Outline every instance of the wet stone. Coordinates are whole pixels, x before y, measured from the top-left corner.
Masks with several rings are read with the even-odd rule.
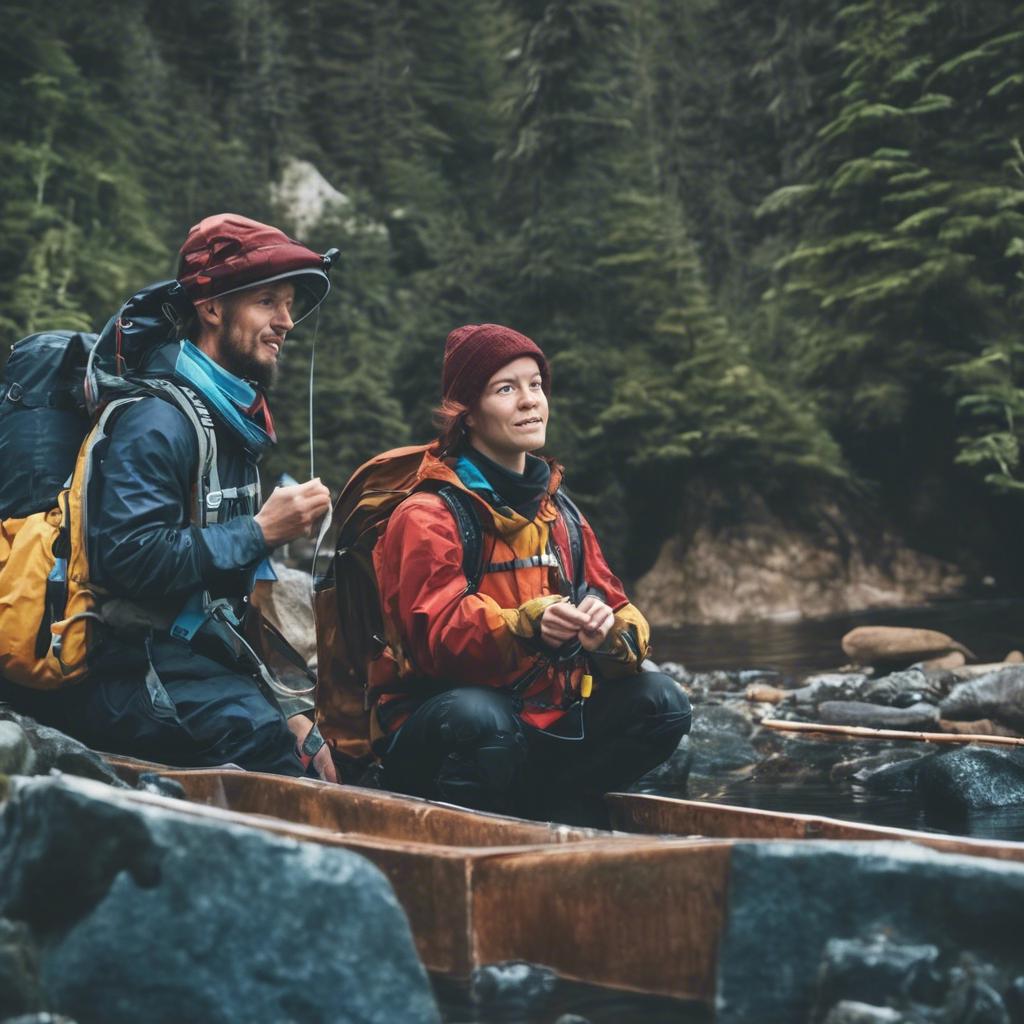
[[[502,1019],[518,1019],[525,1015],[538,1013],[548,1001],[555,990],[557,982],[557,975],[548,968],[520,961],[515,961],[478,967],[472,973],[470,981],[470,994],[473,1004],[477,1009],[486,1011],[489,1016]]]
[[[823,1019],[823,1024],[910,1024],[907,1018],[900,1012],[889,1007],[879,1006],[851,1000],[847,1000],[839,1003],[833,1007]]]
[[[667,760],[650,771],[630,787],[628,791],[646,793],[683,789],[689,776],[693,761],[693,747],[689,735],[683,736],[677,748]]]
[[[35,941],[29,927],[23,923],[0,917],[0,1018],[43,1010],[45,1002],[39,975],[38,954]]]
[[[942,982],[937,969],[940,951],[934,944],[908,944],[892,941],[882,932],[865,941],[854,939],[831,939],[827,942],[819,971],[816,1020],[823,1018],[828,1008],[846,1000],[867,1000],[885,1005],[907,996],[931,1002],[942,995]]]
[[[34,719],[20,715],[5,707],[0,707],[0,721],[14,722],[23,730],[35,755],[34,774],[45,775],[54,769],[66,773],[96,780],[120,788],[129,788],[101,758],[82,743],[54,729],[37,723]]]
[[[35,755],[24,731],[16,722],[0,720],[0,774],[9,775],[30,775],[34,771]]]
[[[835,764],[830,772],[830,781],[837,782],[851,780],[860,783],[885,768],[918,760],[924,754],[919,750],[893,749],[879,753],[841,761]]]
[[[1024,733],[1024,666],[1009,666],[987,675],[956,685],[941,703],[941,713],[944,718],[963,720],[991,718]]]
[[[855,780],[865,788],[875,793],[908,794],[916,792],[918,775],[924,762],[939,755],[929,753],[913,758],[908,758],[874,770],[865,768],[855,774]]]
[[[682,664],[670,661],[660,664],[660,671],[669,676],[678,682],[685,684],[690,683],[691,675]]]
[[[919,768],[917,790],[927,817],[937,821],[975,809],[1006,807],[1024,803],[1024,755],[979,747],[969,747],[930,757]]]
[[[826,700],[851,700],[859,698],[865,687],[870,681],[870,676],[860,673],[826,673],[806,679],[804,685],[789,692],[785,703],[791,705],[817,705]]]
[[[184,788],[180,782],[154,773],[141,773],[138,778],[136,788],[140,791],[147,792],[166,797],[186,800],[187,796]]]
[[[298,841],[253,828],[189,814],[175,802],[145,802],[96,782],[66,777],[15,780],[0,823],[0,863],[16,866],[1,876],[0,902],[45,928],[46,941],[40,943],[41,974],[49,1005],[85,1024],[177,1024],[183,1020],[220,1024],[252,1020],[297,1021],[434,1022],[440,1019],[405,917],[386,879],[374,866],[349,850]],[[77,898],[73,913],[61,905]]]
[[[937,730],[939,715],[937,707],[933,704],[922,702],[906,707],[879,705],[858,701],[847,701],[834,700],[822,702],[817,709],[821,722],[828,724],[899,730]]]

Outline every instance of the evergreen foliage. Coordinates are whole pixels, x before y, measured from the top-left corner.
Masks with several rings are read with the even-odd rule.
[[[7,342],[40,327],[97,328],[134,288],[172,273],[176,249],[191,223],[221,209],[276,222],[314,246],[344,250],[318,324],[308,321],[290,338],[274,403],[281,442],[265,469],[308,475],[308,362],[315,337],[314,469],[336,489],[358,463],[382,448],[428,438],[446,333],[463,322],[504,321],[534,337],[551,357],[555,395],[549,449],[568,465],[568,483],[601,532],[615,564],[630,575],[644,571],[679,524],[674,509],[690,487],[744,490],[796,508],[824,494],[873,492],[882,510],[939,553],[958,558],[966,541],[940,526],[951,506],[968,515],[1006,514],[1020,489],[1024,412],[1024,177],[1024,4],[1010,0],[769,0],[755,5],[735,0],[183,0],[178,4],[12,0],[0,45],[0,219],[0,322]],[[296,159],[312,164],[341,197],[315,214],[290,209],[275,186]]]

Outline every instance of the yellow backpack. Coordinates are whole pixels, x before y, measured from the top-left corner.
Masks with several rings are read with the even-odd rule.
[[[81,444],[71,478],[57,497],[57,507],[23,517],[0,520],[0,674],[13,683],[37,690],[55,690],[81,681],[88,672],[88,657],[97,626],[103,624],[103,593],[91,583],[87,549],[88,494],[96,445],[105,439],[114,414],[143,397],[143,393],[110,401]],[[195,427],[200,446],[198,476],[201,482],[216,465],[216,445],[212,422],[198,414],[187,390],[164,381],[148,381],[142,385],[148,393],[160,392],[178,403]],[[197,487],[196,504],[203,501],[202,488]]]

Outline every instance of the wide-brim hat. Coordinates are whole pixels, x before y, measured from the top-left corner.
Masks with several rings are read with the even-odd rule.
[[[296,325],[317,308],[330,291],[329,270],[336,251],[321,255],[288,236],[279,229],[239,215],[227,213],[207,217],[191,228],[179,253],[177,276],[194,304],[244,291],[259,285],[288,281],[294,285],[296,294],[291,318]]]

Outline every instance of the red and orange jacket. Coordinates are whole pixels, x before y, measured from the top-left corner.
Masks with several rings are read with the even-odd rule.
[[[373,552],[388,646],[384,655],[370,666],[369,688],[379,708],[396,699],[404,712],[384,715],[389,732],[398,728],[418,694],[424,699],[443,688],[465,685],[510,687],[533,668],[540,668],[538,677],[522,692],[524,721],[541,729],[554,724],[577,696],[586,665],[581,657],[568,664],[554,664],[540,640],[540,619],[547,605],[563,599],[561,571],[571,580],[573,572],[568,532],[553,498],[562,478],[561,468],[553,462],[548,492],[533,522],[513,512],[501,514],[460,480],[451,461],[426,453],[417,478],[425,489],[416,491],[395,510]],[[615,622],[601,650],[587,657],[597,687],[601,681],[637,673],[649,647],[649,626],[639,611],[629,603],[621,583],[606,563],[591,527],[582,521],[584,580],[615,611]],[[543,565],[484,572],[477,592],[468,594],[463,565],[463,543],[451,511],[430,484],[456,486],[474,496],[484,529],[484,566],[496,566],[547,552],[550,539],[561,566]]]

